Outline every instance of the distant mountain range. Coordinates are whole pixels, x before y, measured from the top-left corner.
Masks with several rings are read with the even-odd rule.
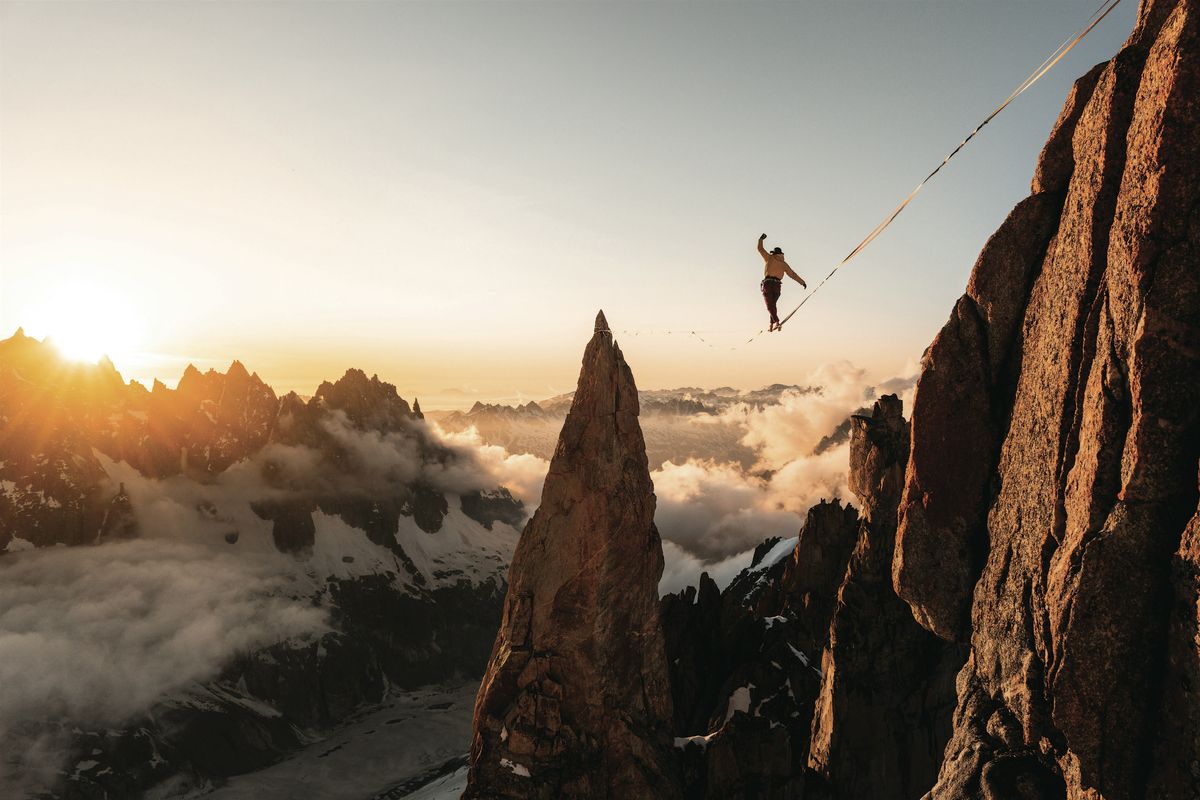
[[[745,391],[724,387],[709,389],[690,387],[638,391],[642,425],[650,464],[654,469],[667,461],[682,463],[690,458],[737,462],[744,468],[753,467],[758,455],[741,441],[745,433],[736,416],[724,416],[738,409],[757,410],[779,404],[787,394],[805,395],[820,391],[820,387],[774,384],[760,389]],[[561,427],[575,393],[565,393],[541,401],[515,405],[476,403],[468,411],[430,412],[429,417],[447,431],[462,432],[474,427],[485,443],[502,446],[511,452],[532,454],[548,460],[553,453]],[[848,427],[839,440],[846,441]]]
[[[468,452],[444,446],[431,434],[419,409],[398,396],[395,387],[353,368],[308,399],[276,392],[236,360],[225,373],[187,368],[176,389],[125,382],[108,360],[93,366],[64,360],[50,345],[18,333],[0,343],[0,572],[72,552],[120,553],[124,542],[170,542],[226,564],[250,561],[287,577],[287,602],[321,611],[328,624],[306,637],[290,637],[242,651],[202,682],[190,682],[126,718],[75,719],[57,715],[0,718],[4,752],[0,783],[63,798],[130,797],[154,786],[199,787],[270,763],[392,688],[411,688],[455,675],[474,676],[481,672],[498,622],[507,566],[527,510],[506,489],[494,485]],[[22,742],[47,735],[56,741],[58,764],[35,763]]]

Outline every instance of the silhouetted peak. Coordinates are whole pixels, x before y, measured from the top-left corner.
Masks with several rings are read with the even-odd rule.
[[[368,378],[363,369],[351,368],[335,383],[323,382],[314,397],[329,408],[342,410],[358,426],[386,431],[394,429],[404,420],[413,416],[408,403],[399,396],[395,386],[379,379],[377,374]]]

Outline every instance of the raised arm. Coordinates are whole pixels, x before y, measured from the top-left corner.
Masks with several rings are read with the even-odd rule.
[[[803,288],[807,288],[807,284],[798,274],[794,272],[790,266],[785,265],[785,273],[800,284]]]
[[[767,234],[763,233],[759,237],[757,245],[758,251],[765,260],[769,259],[769,254],[765,248],[764,243]]]

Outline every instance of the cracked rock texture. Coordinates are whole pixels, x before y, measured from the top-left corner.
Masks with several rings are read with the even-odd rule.
[[[921,624],[942,638],[970,644],[969,658],[958,678],[958,708],[933,798],[1200,798],[1200,707],[1197,696],[1197,461],[1200,443],[1200,1],[1144,0],[1135,29],[1120,53],[1078,80],[1037,166],[1031,197],[1020,203],[982,251],[965,294],[926,354],[914,401],[911,448],[892,570],[893,585]]]
[[[638,415],[638,399],[633,377],[601,313],[584,355],[578,386],[551,463],[540,507],[522,533],[511,566],[502,622],[476,703],[467,798],[671,798],[680,796],[677,756],[672,744],[673,711],[657,587],[663,568],[661,542],[653,521],[655,502]]]

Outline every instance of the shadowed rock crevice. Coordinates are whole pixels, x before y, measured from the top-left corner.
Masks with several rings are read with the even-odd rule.
[[[752,565],[737,576],[723,592],[704,574],[698,587],[662,598],[662,613],[676,714],[676,744],[683,758],[685,798],[735,800],[755,798],[813,796],[814,776],[806,767],[812,715],[820,684],[819,663],[840,585],[858,533],[858,513],[836,500],[812,506],[794,545],[772,538],[756,549]]]
[[[849,483],[863,507],[858,540],[840,587],[821,663],[822,683],[814,715],[809,766],[823,778],[832,798],[871,797],[918,798],[933,785],[951,729],[950,720],[954,704],[954,677],[963,663],[966,649],[938,638],[915,622],[905,602],[894,593],[891,577],[897,518],[909,448],[909,428],[896,395],[888,395],[877,401],[870,416],[855,416],[852,427]]]

